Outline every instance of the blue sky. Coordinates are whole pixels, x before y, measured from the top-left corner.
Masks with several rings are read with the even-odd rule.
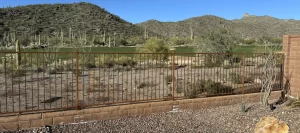
[[[300,20],[300,1],[298,0],[0,0],[0,5],[5,7],[8,6],[14,6],[32,4],[55,3],[64,3],[83,2],[87,2],[95,4],[101,7],[114,14],[119,16],[123,19],[132,23],[137,23],[149,20],[154,19],[161,21],[177,21],[187,19],[187,18],[205,15],[214,15],[225,18],[230,20],[234,19],[238,19],[242,17],[244,13],[248,13],[252,15],[259,15],[257,16],[267,15],[272,16],[277,18],[288,19],[293,19]]]

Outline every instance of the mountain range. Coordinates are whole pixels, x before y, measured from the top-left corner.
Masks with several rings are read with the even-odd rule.
[[[89,3],[83,2],[78,3],[62,4],[41,4],[4,8],[0,8],[0,38],[4,37],[4,32],[15,32],[19,35],[32,35],[41,34],[53,36],[61,32],[67,33],[63,35],[67,36],[70,30],[77,32],[84,32],[88,35],[101,35],[105,33],[108,35],[119,35],[119,37],[127,38],[137,36],[144,37],[144,31],[148,31],[148,36],[177,37],[189,37],[192,31],[195,36],[199,36],[208,32],[221,29],[225,29],[240,38],[258,38],[264,36],[280,38],[285,34],[293,34],[300,33],[300,21],[291,19],[288,20],[275,18],[270,16],[260,16],[250,15],[246,13],[244,15],[241,19],[228,20],[214,15],[207,15],[189,18],[187,19],[175,22],[163,22],[156,20],[149,20],[145,22],[134,24],[130,23],[116,15],[112,14],[99,6]]]

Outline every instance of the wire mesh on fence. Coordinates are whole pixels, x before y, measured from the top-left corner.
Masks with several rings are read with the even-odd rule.
[[[241,94],[259,92],[262,88],[264,65],[267,59],[264,54],[210,53],[104,53],[80,52],[79,51],[66,53],[60,52],[28,52],[16,53],[12,52],[0,53],[1,61],[0,81],[1,86],[0,95],[0,113],[4,114],[9,113],[14,113],[47,110],[70,109],[77,109],[95,106],[106,106],[116,104],[127,104],[139,102],[143,102],[189,98],[194,98],[225,95]],[[273,90],[281,89],[283,84],[283,55],[278,54],[274,58],[277,62],[275,69],[276,75],[276,83],[274,83]]]

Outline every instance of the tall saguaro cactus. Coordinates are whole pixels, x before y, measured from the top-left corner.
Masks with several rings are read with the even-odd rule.
[[[72,41],[73,38],[72,33],[72,28],[70,26],[69,31],[69,36],[71,46],[72,44],[73,39]]]
[[[192,27],[190,27],[190,32],[191,36],[190,34],[190,40],[192,41],[194,38],[194,33]]]
[[[105,44],[106,39],[106,35],[104,30],[103,37],[103,41]]]
[[[18,71],[20,64],[21,66],[21,56],[20,52],[21,52],[20,46],[18,42],[18,40],[16,40],[16,61],[17,69]]]
[[[110,35],[109,36],[109,44],[108,44],[110,48],[111,46]]]
[[[114,41],[114,48],[116,45],[116,39],[115,41],[116,32],[114,32],[114,39],[113,37]]]
[[[146,39],[147,41],[148,37],[148,31],[146,27],[145,28],[144,35],[144,39]]]
[[[64,39],[63,36],[64,38],[64,34],[61,28],[61,37],[60,38],[62,47],[64,44]]]

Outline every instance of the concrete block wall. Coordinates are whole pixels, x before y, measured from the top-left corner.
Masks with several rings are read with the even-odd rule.
[[[53,112],[40,113],[32,114],[28,114],[13,116],[0,117],[0,131],[13,131],[21,129],[27,129],[40,127],[46,125],[54,125],[63,124],[74,123],[99,120],[112,119],[131,116],[140,115],[149,115],[153,113],[156,113],[172,111],[174,107],[181,109],[198,109],[214,107],[234,104],[241,103],[242,98],[247,102],[259,102],[261,94],[259,93],[254,93],[252,94],[238,95],[234,95],[215,97],[205,98],[189,99],[169,101],[156,102],[125,105],[105,107],[93,108],[86,109],[80,110],[76,110]],[[280,95],[280,91],[272,92],[270,99],[278,99]]]
[[[291,76],[290,85],[290,91],[289,95],[293,96],[294,97],[299,98],[300,94],[300,35],[284,35],[283,38],[283,48],[282,52],[287,56],[285,56],[284,69],[284,73],[287,77]]]

